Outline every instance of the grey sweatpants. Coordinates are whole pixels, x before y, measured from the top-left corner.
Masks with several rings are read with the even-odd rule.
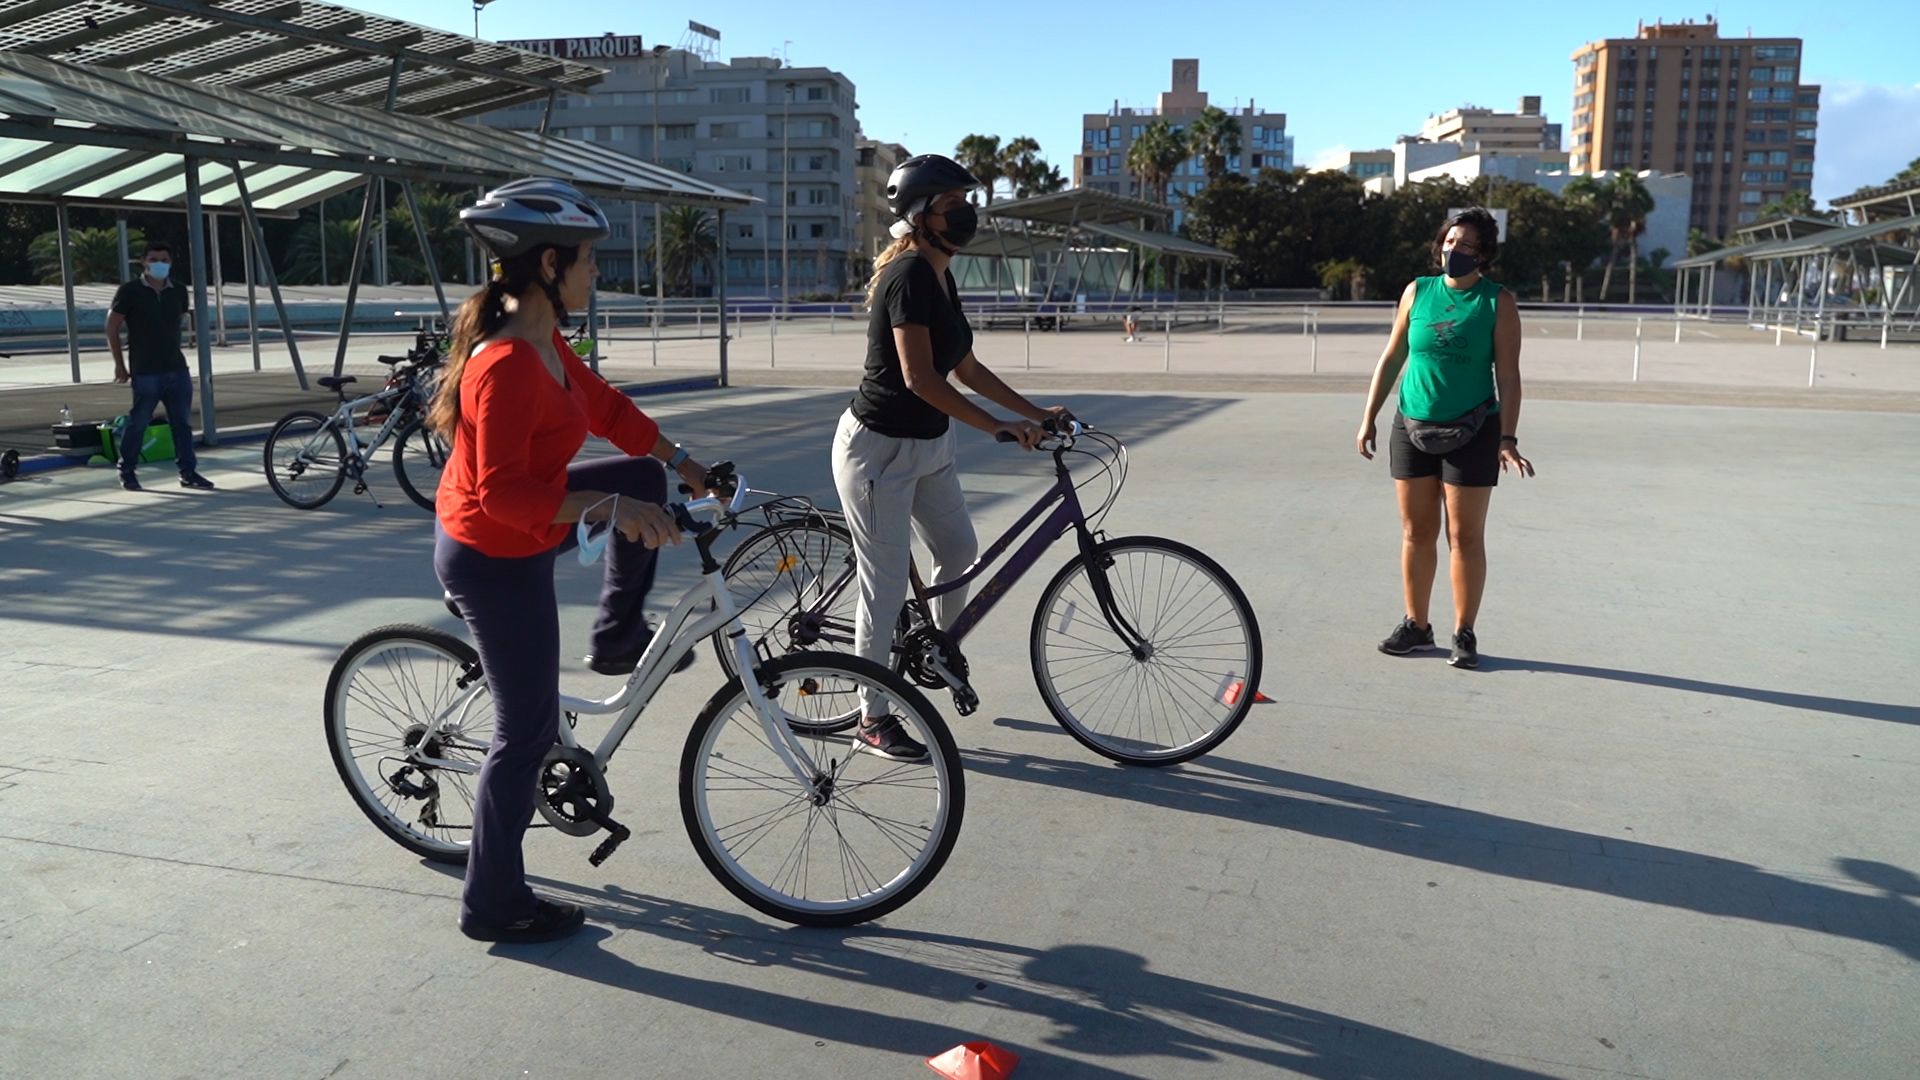
[[[977,541],[954,464],[954,431],[935,439],[894,438],[868,430],[848,410],[840,420],[832,450],[832,471],[856,554],[860,594],[855,626],[855,652],[891,668],[889,653],[896,621],[910,589],[911,538],[916,532],[931,554],[930,584],[950,580],[966,570],[977,556]],[[934,616],[941,627],[949,626],[966,604],[965,590],[956,590],[936,600]],[[888,707],[884,700],[864,700],[868,716],[882,715]]]

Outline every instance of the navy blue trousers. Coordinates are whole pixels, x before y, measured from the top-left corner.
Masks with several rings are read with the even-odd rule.
[[[554,576],[556,557],[572,550],[576,542],[572,530],[561,544],[546,552],[523,558],[492,558],[437,530],[434,564],[440,582],[459,607],[478,652],[497,713],[494,736],[475,789],[474,820],[461,911],[462,923],[504,924],[531,916],[535,897],[525,880],[522,842],[534,812],[539,771],[547,751],[558,740],[560,635]],[[599,608],[590,643],[594,656],[630,656],[642,650],[648,634],[642,607],[655,578],[658,553],[616,534],[608,548]],[[655,459],[619,457],[576,463],[568,469],[568,489],[601,491],[661,504],[666,501],[666,469]]]

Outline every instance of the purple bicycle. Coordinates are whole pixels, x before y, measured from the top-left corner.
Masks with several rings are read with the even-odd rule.
[[[1124,487],[1128,454],[1119,439],[1076,421],[1066,421],[1041,445],[1053,458],[1056,482],[958,578],[929,586],[914,569],[911,595],[900,616],[892,649],[895,670],[921,687],[950,690],[958,713],[971,714],[979,705],[961,643],[1054,542],[1072,533],[1078,551],[1045,587],[1032,618],[1029,649],[1037,688],[1055,720],[1090,750],[1122,763],[1163,767],[1206,754],[1230,736],[1251,709],[1261,673],[1262,647],[1256,617],[1242,589],[1216,561],[1188,545],[1154,536],[1106,537],[1099,527]],[[725,573],[754,648],[766,660],[801,650],[851,650],[858,592],[851,538],[840,515],[799,501],[766,506],[767,524],[745,538],[725,562]],[[951,626],[938,627],[929,600],[954,590],[972,588],[1005,556],[1005,564],[982,583]],[[843,730],[857,721],[857,708],[813,722],[831,730]],[[1081,490],[1104,480],[1109,488],[1090,514],[1080,498]],[[1069,460],[1095,466],[1077,481]],[[722,665],[735,663],[730,652],[720,649]]]

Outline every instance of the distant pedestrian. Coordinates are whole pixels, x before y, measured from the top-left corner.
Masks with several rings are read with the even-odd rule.
[[[142,277],[121,286],[113,298],[105,328],[115,367],[115,382],[131,384],[133,400],[118,444],[118,468],[121,485],[127,491],[142,491],[136,475],[141,449],[156,405],[164,405],[171,430],[181,487],[208,491],[215,486],[198,473],[191,423],[193,384],[181,346],[182,323],[190,308],[186,287],[171,278],[172,248],[161,242],[147,244]],[[131,364],[124,354],[121,332],[124,327],[131,352]]]
[[[1123,326],[1126,342],[1132,343],[1138,341],[1138,316],[1139,310],[1137,306],[1129,308],[1123,318]]]
[[[1523,390],[1519,363],[1522,329],[1515,294],[1482,274],[1499,256],[1498,224],[1490,212],[1474,208],[1449,217],[1431,242],[1440,275],[1418,278],[1404,289],[1388,343],[1373,375],[1356,444],[1362,457],[1374,457],[1376,416],[1404,364],[1390,442],[1390,460],[1403,524],[1402,569],[1405,617],[1378,648],[1399,656],[1436,644],[1427,611],[1437,566],[1437,542],[1444,513],[1450,550],[1450,575],[1456,613],[1450,663],[1468,669],[1479,665],[1475,625],[1486,582],[1485,524],[1492,492],[1501,473],[1510,469],[1523,478],[1534,474],[1532,465],[1518,451],[1517,429]]]

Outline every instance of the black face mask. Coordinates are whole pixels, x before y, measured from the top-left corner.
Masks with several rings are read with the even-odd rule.
[[[948,247],[956,251],[968,245],[978,233],[978,216],[974,206],[964,203],[940,212],[946,223],[946,229],[938,235]]]
[[[1471,252],[1456,248],[1447,252],[1445,256],[1445,272],[1447,276],[1457,279],[1467,277],[1480,267],[1479,257]]]

